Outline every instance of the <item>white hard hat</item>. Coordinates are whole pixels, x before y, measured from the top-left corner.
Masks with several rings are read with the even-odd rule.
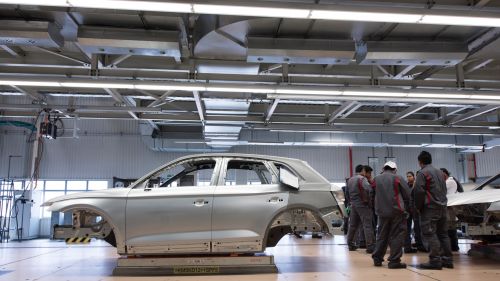
[[[386,166],[392,169],[397,169],[397,167],[396,163],[392,161],[389,161],[385,163],[384,166],[385,168]]]

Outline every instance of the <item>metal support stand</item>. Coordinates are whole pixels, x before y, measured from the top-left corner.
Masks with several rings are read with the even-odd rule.
[[[199,256],[177,257],[122,257],[118,259],[117,266],[113,271],[113,276],[155,276],[178,275],[208,275],[231,274],[250,274],[277,273],[278,270],[274,262],[274,257],[265,255],[253,255],[249,256]]]
[[[481,244],[477,243],[475,244],[471,244],[471,248],[468,252],[468,255],[471,256],[480,257],[484,257],[499,261],[500,261],[500,244]]]

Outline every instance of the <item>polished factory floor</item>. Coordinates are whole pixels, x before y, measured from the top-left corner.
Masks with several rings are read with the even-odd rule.
[[[12,242],[0,244],[0,281],[33,281],[38,280],[57,281],[90,280],[94,281],[109,280],[208,280],[212,281],[235,280],[241,281],[250,280],[361,280],[366,281],[387,280],[479,280],[483,281],[500,280],[500,262],[487,259],[467,256],[466,252],[470,247],[465,240],[460,242],[461,252],[455,254],[455,270],[445,269],[441,271],[422,271],[411,266],[426,260],[427,256],[423,253],[405,255],[403,259],[410,267],[402,270],[389,270],[386,264],[381,268],[377,268],[372,265],[371,258],[361,250],[354,252],[348,252],[343,236],[333,238],[313,239],[309,236],[299,239],[293,236],[285,236],[276,247],[267,249],[269,254],[273,254],[280,273],[274,274],[207,276],[137,277],[115,277],[111,275],[117,259],[115,249],[100,241],[93,242],[89,245],[78,245],[68,246],[63,242],[44,240],[35,240],[20,242]]]

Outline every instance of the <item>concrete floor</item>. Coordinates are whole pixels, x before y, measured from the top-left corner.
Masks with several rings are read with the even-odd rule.
[[[0,244],[0,281],[31,281],[38,280],[57,281],[90,280],[94,281],[105,280],[201,280],[213,281],[234,280],[242,281],[251,280],[360,280],[366,281],[387,280],[479,280],[483,281],[500,280],[500,263],[482,258],[470,257],[465,254],[469,247],[466,241],[461,241],[461,252],[455,254],[455,270],[445,269],[441,271],[422,271],[411,266],[402,270],[388,270],[386,264],[381,268],[375,268],[372,264],[371,258],[361,250],[354,252],[349,252],[346,247],[344,237],[340,236],[333,238],[313,239],[307,236],[302,239],[298,239],[292,236],[285,236],[276,247],[267,249],[269,254],[273,254],[280,273],[274,274],[211,276],[138,277],[112,277],[111,273],[116,263],[117,255],[115,249],[100,241],[93,242],[89,245],[76,245],[68,246],[63,242],[44,240],[25,241],[21,243],[15,242]],[[426,253],[404,255],[403,261],[410,265],[414,265],[427,259]]]

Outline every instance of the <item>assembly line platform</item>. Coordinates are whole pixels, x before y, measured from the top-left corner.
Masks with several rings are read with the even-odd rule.
[[[172,257],[122,257],[118,259],[117,266],[113,271],[113,275],[118,276],[142,276],[187,275],[238,274],[248,274],[277,273],[278,270],[274,262],[274,257],[271,255],[258,255],[226,256],[194,256]]]

